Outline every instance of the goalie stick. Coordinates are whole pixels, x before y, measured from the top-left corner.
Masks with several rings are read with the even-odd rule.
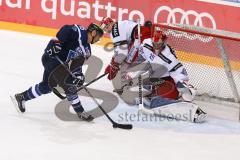
[[[138,110],[140,113],[149,114],[153,114],[155,113],[151,110],[144,107],[143,100],[142,85],[142,77],[143,76],[139,75],[138,80],[139,94],[139,105],[138,103],[139,107]]]
[[[142,77],[140,73],[138,77],[139,94],[139,112],[147,114],[153,114],[155,113],[151,110],[144,107],[143,101],[142,86]],[[140,34],[141,36],[140,27],[140,19],[138,19],[138,46],[139,44],[138,49],[139,50],[141,43],[141,39]]]
[[[98,106],[100,109],[112,124],[113,128],[129,129],[132,129],[133,125],[132,127],[132,124],[121,124],[117,123],[111,119],[111,118],[103,108],[97,101],[84,85],[82,86],[83,88],[89,95]],[[63,65],[67,72],[69,72],[70,75],[76,78],[76,77],[70,70],[63,62],[58,56],[55,56],[56,59]]]

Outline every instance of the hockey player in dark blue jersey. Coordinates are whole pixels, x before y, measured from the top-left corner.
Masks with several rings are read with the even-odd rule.
[[[91,56],[91,49],[90,44],[96,43],[103,35],[103,31],[97,24],[91,23],[86,30],[78,25],[64,25],[58,32],[55,38],[50,40],[46,48],[42,57],[42,63],[44,67],[43,79],[40,83],[35,85],[31,87],[27,90],[21,93],[15,94],[14,98],[18,105],[18,107],[21,112],[25,112],[25,107],[24,103],[29,100],[33,99],[42,95],[50,93],[52,91],[52,87],[59,85],[64,91],[66,95],[68,100],[77,114],[80,119],[87,121],[91,121],[94,119],[93,116],[84,111],[79,98],[76,92],[78,86],[82,86],[84,82],[84,76],[82,72],[82,66],[85,60]],[[75,76],[76,77],[71,76],[64,67],[68,67]],[[66,66],[61,65],[59,61],[55,57],[56,56],[64,62]]]

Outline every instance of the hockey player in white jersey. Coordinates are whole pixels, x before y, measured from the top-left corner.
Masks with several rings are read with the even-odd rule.
[[[114,54],[110,63],[105,70],[105,73],[108,73],[108,79],[110,80],[114,79],[120,69],[120,65],[122,68],[123,66],[127,67],[135,61],[138,55],[137,52],[139,43],[137,38],[136,37],[137,30],[138,26],[138,23],[128,20],[119,21],[115,22],[110,18],[108,17],[103,18],[103,19],[100,24],[101,27],[105,32],[110,34],[110,39],[111,37],[114,47]],[[150,29],[147,27],[141,29],[142,33],[143,31],[144,37],[150,36]]]
[[[111,80],[116,76],[119,70],[123,68],[123,66],[127,66],[126,68],[135,61],[138,56],[139,55],[135,53],[139,51],[143,58],[148,61],[151,66],[152,71],[150,81],[154,84],[153,89],[150,95],[148,95],[149,100],[150,100],[147,107],[150,107],[152,113],[160,114],[165,116],[169,114],[173,114],[179,118],[179,119],[192,121],[193,122],[202,122],[206,118],[206,114],[196,105],[192,103],[186,102],[181,102],[177,100],[179,95],[182,95],[185,101],[192,101],[195,95],[196,91],[192,86],[188,84],[188,76],[186,75],[186,71],[182,64],[178,61],[174,52],[166,43],[166,35],[160,33],[155,35],[154,39],[149,38],[151,34],[149,27],[143,28],[140,29],[141,37],[137,38],[135,33],[138,33],[138,24],[132,21],[127,20],[123,21],[114,22],[111,18],[107,17],[102,19],[100,26],[105,32],[109,33],[114,45],[114,54],[110,63],[105,70],[105,73],[108,73],[108,79]],[[160,53],[163,52],[166,56],[161,55],[159,56],[155,53]],[[138,38],[142,44],[139,50],[139,43]],[[121,77],[132,77],[128,75],[125,75]],[[149,70],[148,66],[145,70]],[[162,83],[163,80],[166,83]]]
[[[191,102],[194,98],[196,94],[196,90],[193,86],[188,83],[189,79],[186,70],[183,66],[181,62],[179,62],[173,49],[168,45],[166,41],[167,37],[162,31],[157,28],[152,35],[152,38],[144,39],[139,49],[139,54],[148,62],[144,70],[145,71],[139,71],[137,75],[135,73],[135,77],[149,70],[149,78],[143,82],[144,85],[151,86],[150,92],[145,98],[145,107],[148,107],[149,109],[143,111],[148,111],[148,113],[157,114],[168,117],[169,115],[174,118],[183,120],[187,120],[193,122],[202,122],[206,120],[207,114],[200,109],[197,105]],[[133,74],[129,73],[125,76],[129,79],[133,78]],[[182,101],[178,100],[181,95]]]

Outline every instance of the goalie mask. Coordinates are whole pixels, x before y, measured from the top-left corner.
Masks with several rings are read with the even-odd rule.
[[[101,20],[100,25],[100,26],[106,33],[110,33],[112,29],[112,27],[114,23],[113,19],[109,17],[105,17]]]
[[[161,52],[164,48],[166,46],[166,42],[167,36],[160,30],[155,30],[153,35],[152,36],[152,41],[154,50],[159,51]]]

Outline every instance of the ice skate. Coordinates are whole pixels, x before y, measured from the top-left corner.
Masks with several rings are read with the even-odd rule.
[[[86,112],[84,111],[82,112],[78,112],[77,114],[80,119],[84,121],[88,121],[87,122],[93,121],[94,117]]]
[[[11,96],[11,98],[17,109],[18,110],[23,113],[25,112],[25,102],[24,98],[23,93],[18,93],[20,94],[16,94],[13,96]]]
[[[202,122],[206,121],[207,117],[207,113],[206,113],[199,108],[198,108],[194,117],[194,122],[197,123],[204,123]]]

